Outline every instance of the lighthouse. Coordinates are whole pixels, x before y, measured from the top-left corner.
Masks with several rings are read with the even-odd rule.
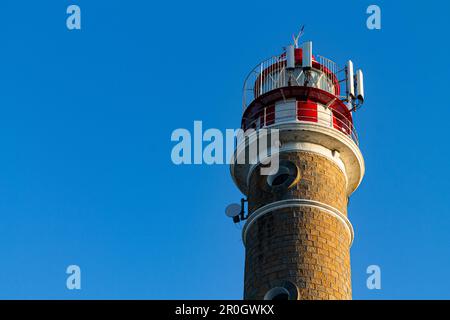
[[[244,299],[277,300],[352,299],[350,249],[355,235],[347,209],[349,198],[362,181],[365,169],[354,122],[354,113],[364,103],[363,71],[354,69],[353,62],[349,60],[341,66],[331,60],[313,52],[313,43],[307,40],[300,45],[296,42],[284,48],[281,53],[258,64],[249,74],[244,83],[243,92],[243,111],[241,127],[244,131],[251,129],[255,135],[261,130],[277,130],[279,140],[276,148],[270,154],[278,156],[278,170],[265,176],[258,169],[264,165],[260,161],[241,163],[233,160],[229,170],[234,182],[244,196],[237,214],[237,205],[230,207],[228,214],[234,221],[243,223],[242,238],[245,249]],[[257,140],[249,138],[242,140],[235,150],[234,159],[238,159],[241,152],[247,152]]]

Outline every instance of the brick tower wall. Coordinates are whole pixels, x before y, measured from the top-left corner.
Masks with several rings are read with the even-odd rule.
[[[349,253],[351,236],[346,226],[341,220],[320,208],[307,206],[276,209],[257,218],[247,231],[245,237],[246,255],[244,299],[262,299],[268,291],[288,280],[297,286],[299,300],[319,299],[351,299],[350,257]],[[280,159],[288,160],[295,164],[299,173],[299,179],[289,188],[275,191],[267,186],[267,176],[261,176],[259,170],[254,171],[250,179],[248,202],[250,214],[259,208],[277,201],[291,199],[303,199],[314,200],[337,209],[346,216],[348,200],[346,190],[346,178],[341,169],[331,160],[319,154],[298,151],[282,153]]]

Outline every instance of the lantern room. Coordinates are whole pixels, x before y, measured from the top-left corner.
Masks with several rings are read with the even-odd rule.
[[[243,109],[242,126],[244,130],[278,126],[287,123],[311,123],[336,129],[349,137],[358,144],[356,132],[354,128],[352,113],[364,102],[363,75],[359,69],[355,75],[353,71],[353,64],[350,60],[342,69],[331,60],[319,55],[312,55],[312,42],[304,42],[301,48],[297,48],[293,45],[288,46],[281,55],[272,57],[258,64],[250,73],[245,81],[243,91]]]

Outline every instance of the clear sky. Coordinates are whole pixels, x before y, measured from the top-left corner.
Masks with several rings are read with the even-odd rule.
[[[224,207],[242,196],[233,184],[226,165],[175,166],[171,160],[171,132],[178,128],[193,129],[193,120],[202,120],[204,128],[237,128],[240,122],[242,81],[253,66],[270,55],[279,54],[302,24],[306,25],[304,40],[314,40],[314,51],[342,64],[349,58],[365,71],[366,105],[354,116],[366,164],[366,178],[350,200],[349,213],[356,235],[351,251],[354,299],[429,298],[450,298],[450,246],[449,136],[450,112],[447,94],[450,74],[448,34],[449,2],[363,1],[114,1],[110,0],[36,1],[1,0],[0,11],[0,298],[80,298],[189,299],[242,298],[244,257],[240,229],[224,216]],[[72,3],[82,7],[82,30],[70,32],[66,27],[66,7]],[[82,290],[67,291],[65,268],[72,263],[82,267]],[[382,9],[382,30],[376,31],[366,29],[366,8],[375,2]],[[366,289],[366,267],[374,263],[382,267],[382,290]]]

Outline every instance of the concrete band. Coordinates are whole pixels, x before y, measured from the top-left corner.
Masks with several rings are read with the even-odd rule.
[[[316,148],[312,152],[320,153],[328,157],[330,152],[334,152],[333,157],[334,158],[336,149],[339,153],[338,159],[344,164],[345,171],[345,175],[348,181],[347,186],[347,196],[350,196],[357,188],[361,182],[365,171],[364,159],[358,146],[350,137],[336,129],[323,126],[313,123],[306,123],[300,122],[296,123],[281,123],[266,128],[279,130],[279,140],[281,144],[280,149],[291,143],[309,143],[327,148],[329,150],[324,154]],[[250,171],[259,161],[253,157],[247,162],[238,164],[237,159],[242,159],[252,144],[257,143],[257,132],[248,135],[245,141],[238,142],[230,167],[231,176],[242,193],[247,194],[249,186],[247,179]],[[306,151],[304,144],[301,149]],[[336,159],[332,159],[336,163]]]
[[[244,246],[246,245],[246,241],[247,233],[250,227],[255,223],[257,219],[275,210],[286,208],[299,207],[311,207],[316,208],[338,219],[344,226],[348,232],[350,237],[349,247],[351,246],[354,239],[354,231],[352,226],[350,222],[347,217],[335,208],[326,204],[317,201],[305,199],[289,199],[275,202],[268,204],[256,210],[251,214],[243,228],[242,235]]]
[[[285,152],[305,152],[314,153],[322,156],[333,162],[342,172],[346,180],[346,185],[348,185],[348,179],[344,164],[340,157],[339,152],[331,150],[320,145],[311,143],[303,142],[290,142],[282,145],[279,149],[278,155]],[[258,169],[259,164],[253,164],[248,173],[246,181],[247,185],[250,185],[250,179],[253,172],[257,167]],[[262,160],[262,162],[266,161],[270,157],[267,157]]]

